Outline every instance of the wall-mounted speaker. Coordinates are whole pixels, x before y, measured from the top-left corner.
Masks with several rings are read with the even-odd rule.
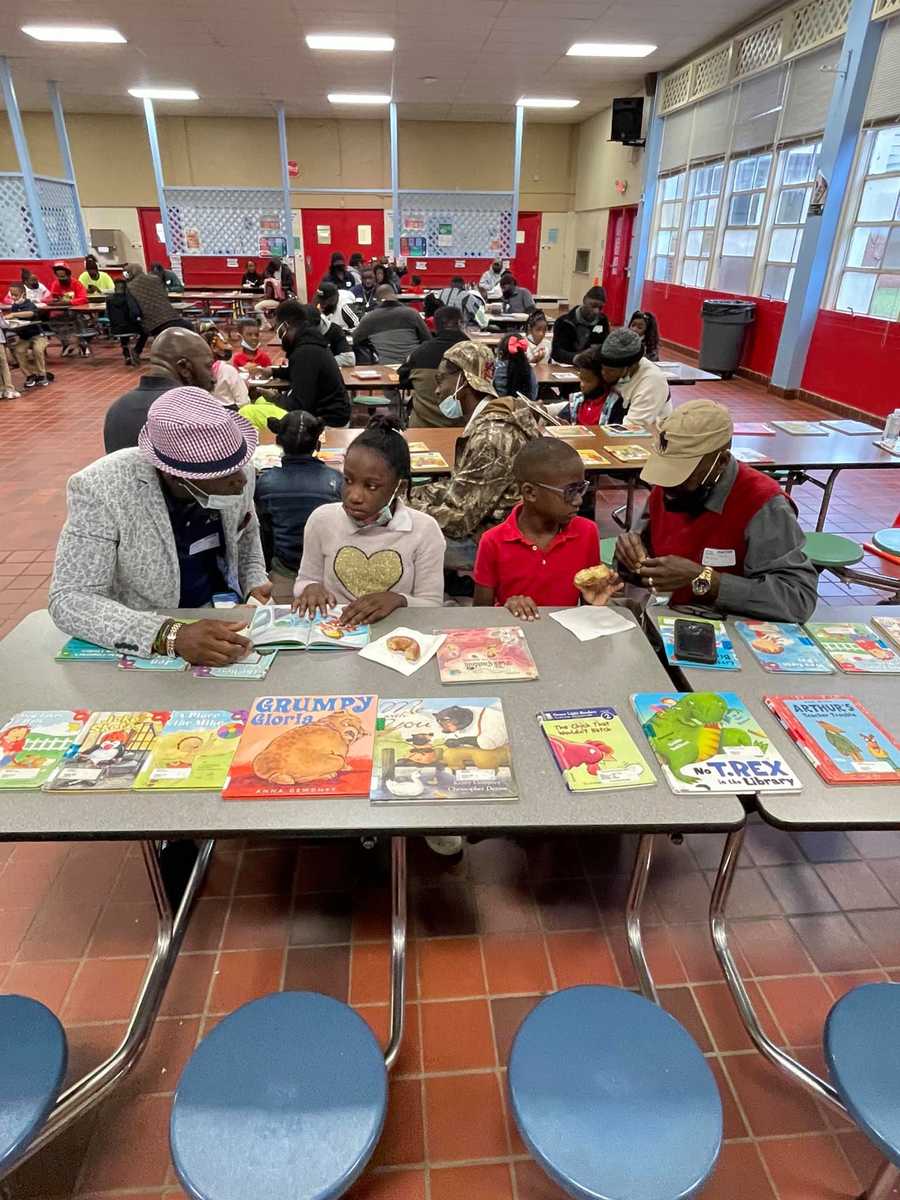
[[[610,140],[622,143],[627,146],[641,146],[645,143],[642,138],[643,110],[643,97],[626,97],[614,99],[612,103],[612,119]]]

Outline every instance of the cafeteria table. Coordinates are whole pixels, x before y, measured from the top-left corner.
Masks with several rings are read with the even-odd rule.
[[[853,674],[834,669],[832,674],[771,673],[764,670],[729,618],[725,624],[742,668],[739,672],[677,667],[689,690],[732,690],[740,696],[764,732],[771,737],[802,784],[801,792],[758,793],[755,808],[765,822],[786,831],[900,830],[900,805],[897,785],[835,785],[826,783],[763,701],[765,695],[849,695],[857,698],[894,737],[900,739],[897,698],[900,693],[900,674]],[[745,825],[728,833],[710,901],[710,931],[722,971],[748,1035],[761,1053],[787,1076],[846,1117],[846,1111],[833,1086],[772,1041],[762,1027],[732,951],[728,936],[726,910],[745,834]],[[835,622],[869,622],[874,615],[900,617],[900,606],[851,606],[838,608],[820,605],[811,620]],[[651,606],[647,611],[651,618],[662,613],[679,614]],[[883,1194],[873,1189],[867,1194],[874,1198]]]
[[[347,391],[351,393],[377,391],[387,387],[398,387],[399,377],[397,373],[397,365],[391,364],[379,364],[365,365],[359,365],[341,367],[341,374]],[[359,377],[361,372],[365,373],[363,378]],[[370,372],[376,372],[375,376],[371,376]]]
[[[601,793],[570,793],[538,728],[537,713],[548,708],[614,705],[639,746],[644,739],[628,702],[632,691],[667,690],[670,681],[639,627],[583,644],[542,611],[540,620],[527,624],[527,639],[540,675],[536,680],[474,685],[464,691],[502,697],[519,794],[514,802],[372,805],[366,797],[223,801],[217,792],[0,793],[0,840],[140,839],[159,914],[159,937],[123,1041],[110,1058],[64,1092],[29,1152],[33,1153],[113,1089],[145,1047],[216,838],[389,836],[392,847],[391,1035],[385,1056],[389,1067],[399,1051],[403,1033],[406,956],[406,837],[430,834],[510,836],[582,832],[641,835],[625,913],[629,948],[643,992],[652,998],[656,993],[643,949],[639,916],[652,858],[653,834],[736,830],[746,819],[736,797],[673,797],[665,783]],[[5,681],[0,717],[4,722],[17,710],[53,706],[115,711],[153,708],[249,708],[257,695],[372,694],[387,697],[459,696],[459,689],[441,687],[434,659],[409,678],[348,651],[319,654],[280,652],[264,681],[199,679],[188,673],[124,671],[112,664],[56,663],[53,656],[65,640],[45,611],[29,614],[0,644],[0,675]],[[423,631],[519,624],[506,610],[453,607],[400,609],[375,627],[376,637],[400,625]],[[202,839],[200,856],[176,912],[172,913],[160,876],[157,842],[170,839]],[[231,620],[249,610],[203,610],[202,615]]]
[[[699,382],[720,381],[720,376],[699,369],[688,364],[671,362],[671,363],[659,364],[670,386],[692,386]],[[570,386],[579,382],[577,372],[572,364],[551,363],[540,363],[533,368],[540,388],[563,384]]]

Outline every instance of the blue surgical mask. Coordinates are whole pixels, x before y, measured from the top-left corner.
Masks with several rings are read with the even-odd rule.
[[[440,412],[448,419],[453,420],[459,419],[463,414],[462,406],[457,394],[464,380],[464,375],[460,373],[454,392],[451,395],[440,402],[439,407]]]
[[[193,487],[186,479],[181,479],[182,484],[185,488],[201,507],[209,511],[228,512],[236,512],[241,506],[243,502],[243,492],[235,494],[209,494]]]
[[[360,521],[353,518],[347,513],[348,518],[359,529],[375,526],[387,526],[393,517],[393,513],[392,506],[396,498],[400,488],[399,482],[392,495],[385,505],[382,506],[376,516],[365,521]]]

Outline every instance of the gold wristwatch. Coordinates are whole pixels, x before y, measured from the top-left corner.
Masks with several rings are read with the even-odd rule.
[[[711,567],[705,566],[700,572],[691,582],[691,588],[694,595],[698,597],[706,596],[710,592],[712,585],[712,578],[713,572]]]

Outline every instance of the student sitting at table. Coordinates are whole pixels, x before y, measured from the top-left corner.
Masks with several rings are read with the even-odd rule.
[[[512,314],[526,314],[534,310],[536,306],[531,292],[527,289],[519,286],[515,277],[511,271],[505,271],[500,280],[503,313]]]
[[[636,310],[630,318],[628,328],[637,333],[642,339],[644,347],[644,354],[651,362],[657,362],[659,358],[659,333],[657,320],[654,314],[648,311]]]
[[[527,356],[530,363],[534,366],[551,361],[551,339],[548,334],[548,323],[546,315],[543,310],[535,308],[529,315],[525,327],[525,334],[528,344]]]
[[[5,400],[17,399],[21,397],[21,393],[14,387],[10,368],[11,363],[7,348],[7,333],[13,328],[0,312],[0,399]],[[17,365],[14,361],[13,365]]]
[[[240,290],[251,292],[260,292],[263,290],[264,278],[258,271],[255,260],[248,260],[246,264],[246,268],[242,277],[240,286]]]
[[[85,269],[79,277],[79,281],[84,287],[89,295],[99,296],[104,293],[111,293],[114,289],[114,281],[108,273],[100,270],[98,262],[95,256],[89,255],[85,257]]]
[[[237,370],[247,369],[260,368],[271,367],[272,361],[269,355],[260,346],[260,337],[261,333],[258,321],[251,317],[245,317],[238,320],[237,327],[240,338],[239,349],[232,354],[232,364]]]
[[[533,401],[538,401],[538,382],[534,371],[527,357],[528,342],[524,336],[517,334],[506,334],[501,340],[497,348],[493,383],[498,395],[516,395],[520,394]]]
[[[184,284],[177,274],[170,269],[165,267],[159,262],[154,262],[149,269],[151,274],[156,275],[164,285],[167,293],[172,292],[180,293],[184,291]]]
[[[38,386],[45,387],[56,378],[46,367],[46,349],[47,345],[46,328],[40,321],[34,305],[26,297],[24,284],[12,284],[4,302],[9,304],[12,328],[16,338],[15,348],[7,346],[7,352],[13,351],[12,356],[26,375],[24,387],[29,390]]]
[[[314,306],[288,300],[278,308],[278,329],[288,364],[270,368],[271,377],[290,380],[291,388],[281,400],[286,410],[304,409],[320,419],[326,426],[345,427],[350,421],[351,404],[340,370],[326,338],[321,331],[322,316]]]
[[[236,410],[251,403],[247,384],[230,361],[232,353],[224,334],[215,326],[201,326],[201,335],[213,353],[212,373],[214,382],[213,393],[226,407]]]
[[[611,416],[607,422],[603,415],[611,390],[603,376],[603,360],[600,346],[592,345],[575,355],[573,365],[580,379],[581,390],[572,394],[569,398],[567,406],[559,415],[564,422],[586,426],[597,426],[602,420],[608,423],[621,418]]]
[[[420,343],[428,341],[431,336],[420,313],[398,300],[394,291],[388,284],[382,284],[376,288],[376,307],[364,316],[352,335],[354,348],[369,341],[377,353],[379,363],[400,364]]]
[[[251,595],[264,604],[271,595],[247,469],[257,444],[257,432],[201,388],[177,387],[154,401],[137,446],[99,459],[68,479],[67,518],[59,539],[48,601],[51,618],[65,633],[120,652],[145,657],[155,653],[181,657],[194,664],[222,667],[244,657],[252,645],[238,632],[245,623],[203,619],[189,623],[161,616],[167,609],[208,607],[216,594],[232,590],[241,600]]]
[[[526,620],[539,619],[538,606],[576,606],[583,593],[590,604],[603,605],[623,586],[614,573],[599,586],[580,590],[573,581],[578,572],[601,563],[597,523],[577,514],[590,485],[585,479],[584,467],[576,450],[562,439],[547,437],[528,442],[516,455],[512,467],[523,498],[503,523],[485,532],[479,542],[474,568],[475,606],[505,605],[513,615]]]
[[[79,341],[78,349],[82,356],[90,356],[91,352],[87,339],[80,335],[84,333],[83,314],[71,311],[75,309],[87,309],[88,297],[85,287],[73,277],[70,268],[61,260],[53,265],[54,282],[51,284],[50,293],[54,308],[50,315],[55,319],[55,330],[62,346],[62,356],[76,355],[76,348],[72,341],[72,337],[77,337]],[[56,303],[64,307],[57,308]]]
[[[657,445],[641,472],[641,480],[653,486],[646,509],[631,531],[618,537],[615,556],[622,576],[660,593],[671,593],[672,603],[697,605],[742,616],[789,622],[805,622],[813,613],[817,600],[817,572],[804,551],[804,538],[793,503],[774,479],[735,459],[730,452],[734,425],[727,409],[709,400],[690,400],[660,422]]]
[[[417,346],[399,367],[399,388],[412,392],[412,425],[443,428],[462,425],[462,418],[450,419],[441,412],[435,396],[435,379],[437,370],[446,350],[459,342],[468,340],[461,328],[462,315],[459,309],[445,306],[437,309],[434,314],[435,335]]]
[[[399,277],[391,269],[386,261],[375,264],[374,273],[376,288],[377,289],[382,286],[388,286],[395,294],[399,293],[400,289]],[[376,289],[376,300],[378,298]]]
[[[39,306],[46,306],[51,299],[51,291],[37,277],[29,268],[23,268],[20,276],[27,300],[32,303]],[[8,296],[4,302],[9,303]]]
[[[645,357],[642,339],[634,330],[620,328],[612,331],[601,346],[603,378],[612,390],[607,398],[602,417],[602,423],[615,423],[626,421],[655,429],[659,422],[672,412],[668,381],[658,366]]]
[[[305,526],[312,512],[322,505],[341,500],[342,475],[316,457],[323,429],[321,421],[302,409],[268,419],[268,429],[276,435],[276,443],[283,451],[280,468],[265,469],[258,472],[255,495],[257,509],[263,526],[271,531],[273,553],[271,575],[275,603],[290,603],[303,549]]]
[[[411,508],[400,498],[400,492],[410,493],[411,465],[409,446],[393,420],[375,415],[361,435],[350,444],[344,459],[342,501],[317,507],[306,523],[300,567],[294,589],[296,609],[311,616],[338,603],[346,605],[341,620],[345,625],[376,622],[402,606],[439,606],[443,599],[444,537],[433,517]]]
[[[610,322],[602,310],[606,300],[606,292],[602,287],[593,286],[584,294],[581,304],[557,317],[554,323],[551,358],[554,362],[572,364],[576,354],[592,345],[601,345],[610,332]]]
[[[521,496],[510,466],[518,450],[541,433],[531,409],[515,397],[498,397],[493,384],[493,356],[487,346],[467,340],[450,347],[444,355],[436,373],[434,395],[444,416],[451,420],[465,419],[465,445],[458,451],[452,477],[415,488],[410,496],[411,505],[434,516],[448,540],[445,566],[458,570],[471,570],[475,558],[476,540],[486,529],[506,519]]]

